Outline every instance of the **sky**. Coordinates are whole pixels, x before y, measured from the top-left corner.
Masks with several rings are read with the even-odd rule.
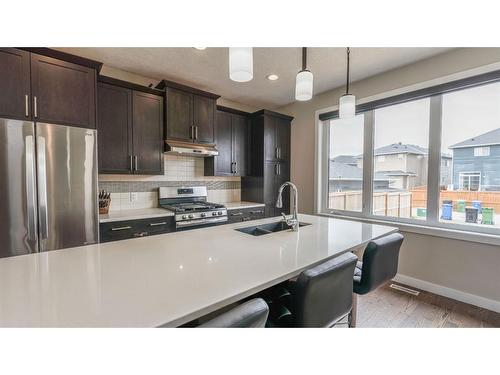
[[[467,89],[443,95],[442,142],[442,152],[451,153],[449,146],[500,127],[500,83],[494,83],[475,88]],[[375,148],[398,142],[414,144],[427,148],[429,140],[429,112],[430,98],[423,99],[375,110]],[[330,156],[362,154],[363,150],[363,140],[360,136],[363,132],[363,114],[351,119],[337,120],[332,120]]]

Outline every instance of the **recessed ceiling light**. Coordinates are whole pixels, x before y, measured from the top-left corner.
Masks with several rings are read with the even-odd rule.
[[[279,79],[279,76],[275,74],[269,74],[266,78],[269,80],[274,81]]]
[[[204,50],[208,47],[192,47],[198,50]]]

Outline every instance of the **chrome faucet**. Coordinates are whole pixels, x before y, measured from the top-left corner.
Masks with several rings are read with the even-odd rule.
[[[293,192],[293,213],[292,218],[288,219],[284,213],[282,213],[283,221],[289,226],[291,226],[293,231],[297,232],[299,231],[298,208],[298,192],[297,188],[294,183],[289,182],[285,182],[280,186],[276,203],[277,208],[283,208],[282,195],[284,189],[288,184]]]

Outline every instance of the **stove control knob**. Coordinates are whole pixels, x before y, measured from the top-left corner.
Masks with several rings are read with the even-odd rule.
[[[187,219],[187,215],[182,215],[182,219]]]
[[[216,216],[217,214],[217,212],[212,212],[212,216]]]
[[[191,213],[189,216],[190,219],[193,219],[194,217],[193,213],[192,215]]]
[[[199,216],[204,217],[207,215],[205,213],[200,213],[202,214]]]
[[[219,211],[218,214],[220,216],[223,214],[222,211]]]

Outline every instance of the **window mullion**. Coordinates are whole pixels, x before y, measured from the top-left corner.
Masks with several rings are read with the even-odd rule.
[[[373,205],[373,164],[374,132],[374,111],[369,111],[364,113],[364,134],[363,157],[363,180],[362,203],[362,212],[363,216],[371,216],[373,211],[372,209]]]
[[[435,223],[439,222],[440,179],[441,155],[442,120],[442,95],[438,95],[430,98],[430,125],[428,172],[427,195],[427,221],[431,223]]]

